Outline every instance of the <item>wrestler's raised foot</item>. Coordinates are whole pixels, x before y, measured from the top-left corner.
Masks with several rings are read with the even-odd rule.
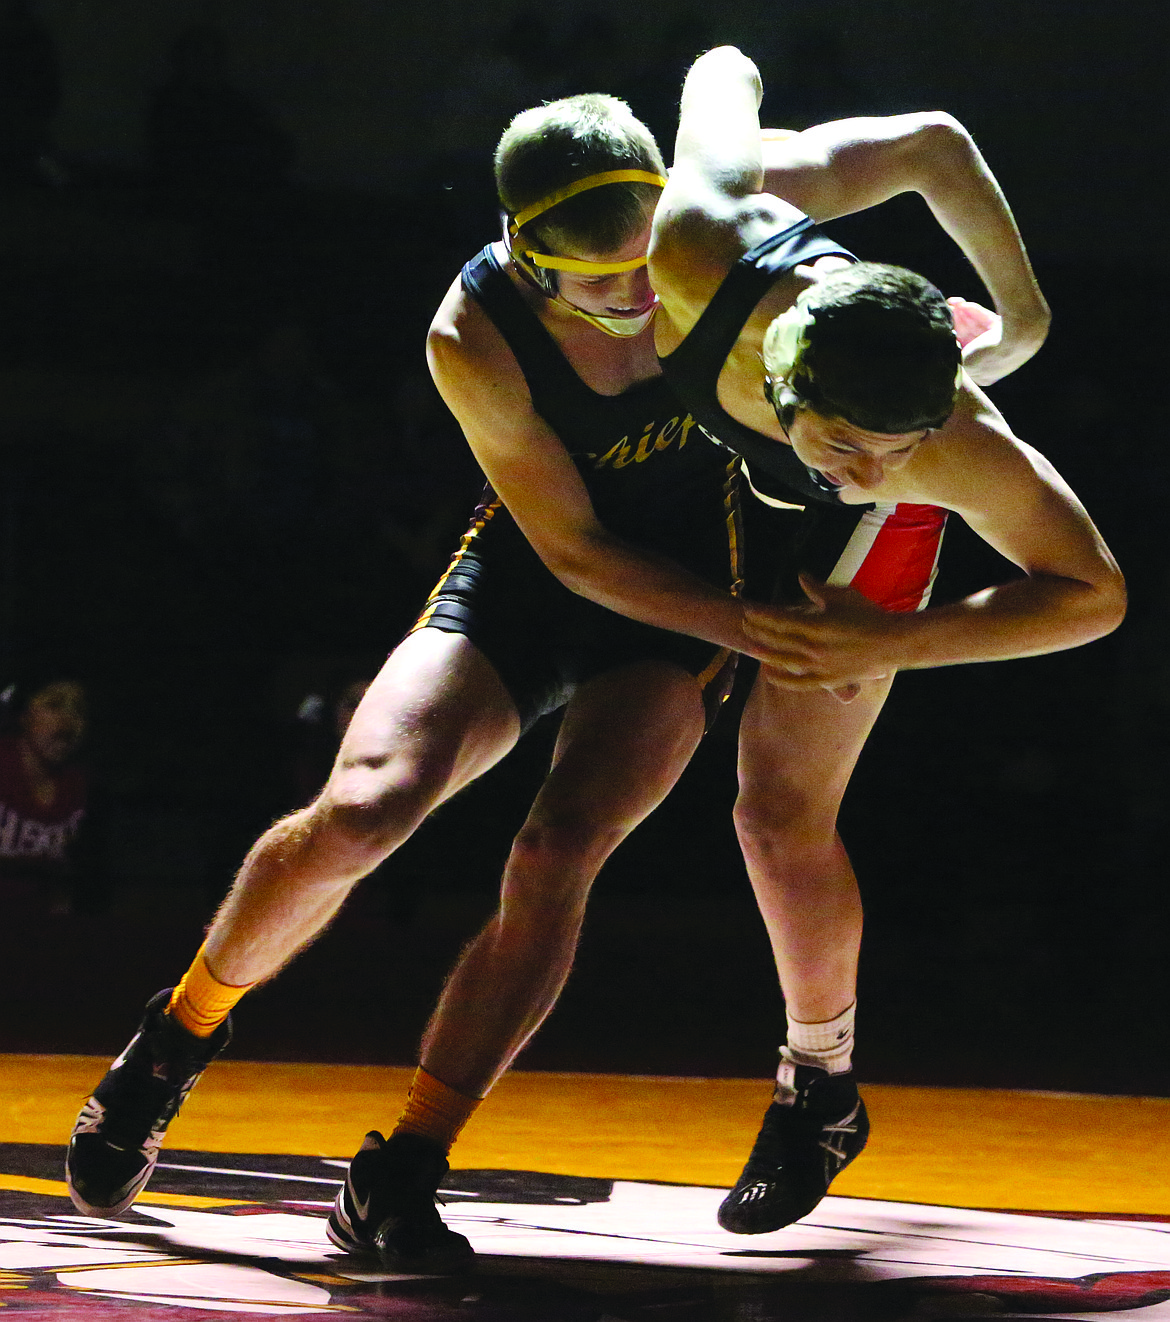
[[[475,1256],[468,1239],[445,1226],[436,1207],[437,1188],[450,1168],[441,1147],[430,1139],[406,1132],[386,1138],[372,1130],[351,1162],[345,1183],[339,1192],[326,1226],[329,1239],[339,1248],[352,1253],[377,1254],[387,1269],[411,1272],[453,1272],[468,1267]]]
[[[719,1208],[718,1221],[723,1229],[739,1234],[759,1234],[783,1228],[811,1212],[824,1197],[833,1178],[865,1148],[870,1125],[852,1073],[832,1075],[818,1068],[795,1064],[792,1083],[796,1096],[789,1104],[774,1101],[768,1109],[755,1144],[738,1181]]]
[[[114,1217],[130,1206],[151,1177],[167,1127],[208,1064],[226,1047],[231,1037],[230,1021],[225,1021],[206,1039],[188,1033],[165,1012],[173,993],[167,988],[149,1001],[140,1029],[85,1102],[72,1131],[66,1158],[66,1178],[71,1200],[84,1215]]]

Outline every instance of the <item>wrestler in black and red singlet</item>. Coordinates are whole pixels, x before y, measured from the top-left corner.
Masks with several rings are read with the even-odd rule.
[[[745,323],[769,288],[798,265],[810,264],[827,255],[857,260],[805,218],[746,252],[735,264],[681,344],[661,361],[665,375],[704,431],[743,458],[744,475],[754,493],[769,506],[804,508],[792,563],[782,570],[776,594],[784,600],[799,596],[795,572],[808,569],[833,586],[851,585],[889,611],[915,611],[929,604],[947,512],[934,506],[911,504],[843,505],[836,489],[820,473],[802,464],[791,447],[751,429],[730,415],[717,400],[717,381]]]

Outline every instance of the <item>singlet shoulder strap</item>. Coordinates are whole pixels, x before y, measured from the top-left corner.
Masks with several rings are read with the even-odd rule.
[[[757,304],[774,282],[797,265],[833,254],[852,259],[852,255],[817,230],[810,219],[804,218],[796,224],[773,235],[747,252],[736,262],[687,336],[673,352],[661,360],[663,371],[692,415],[707,433],[746,458],[758,479],[773,478],[798,495],[819,502],[838,503],[837,494],[813,471],[804,466],[790,448],[736,420],[718,401],[718,379],[730,352]]]
[[[479,303],[512,350],[530,386],[538,379],[542,387],[577,393],[582,390],[582,382],[570,366],[553,338],[528,306],[504,270],[490,244],[463,266],[461,278],[463,288]]]
[[[818,230],[812,218],[804,217],[793,225],[772,235],[742,255],[731,269],[690,331],[672,353],[661,361],[671,373],[680,371],[714,386],[721,370],[751,312],[773,283],[798,265],[830,255],[838,255],[853,259],[853,255]]]

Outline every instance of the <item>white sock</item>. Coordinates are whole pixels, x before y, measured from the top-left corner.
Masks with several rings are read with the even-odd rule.
[[[796,1065],[819,1067],[832,1075],[850,1071],[854,1036],[854,1021],[856,1006],[855,1002],[833,1019],[816,1023],[803,1023],[788,1017],[787,1044],[781,1048],[781,1062],[778,1070],[775,1100],[783,1104],[791,1104],[797,1094],[794,1083]]]

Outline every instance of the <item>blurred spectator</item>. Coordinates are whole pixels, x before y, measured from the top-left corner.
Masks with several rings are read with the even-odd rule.
[[[50,127],[61,103],[60,67],[56,45],[50,32],[32,10],[28,0],[0,0],[0,180],[40,183],[58,183],[63,175],[53,157]]]
[[[108,886],[92,821],[89,777],[76,759],[88,730],[88,712],[84,685],[70,674],[44,669],[15,680],[0,695],[0,885],[9,901],[22,896],[58,915],[101,910],[108,900]]]
[[[255,97],[232,82],[227,39],[213,24],[202,22],[190,26],[174,40],[169,52],[170,75],[151,100],[146,127],[148,163],[159,183],[191,194],[256,190],[283,183],[296,154],[293,141]]]

